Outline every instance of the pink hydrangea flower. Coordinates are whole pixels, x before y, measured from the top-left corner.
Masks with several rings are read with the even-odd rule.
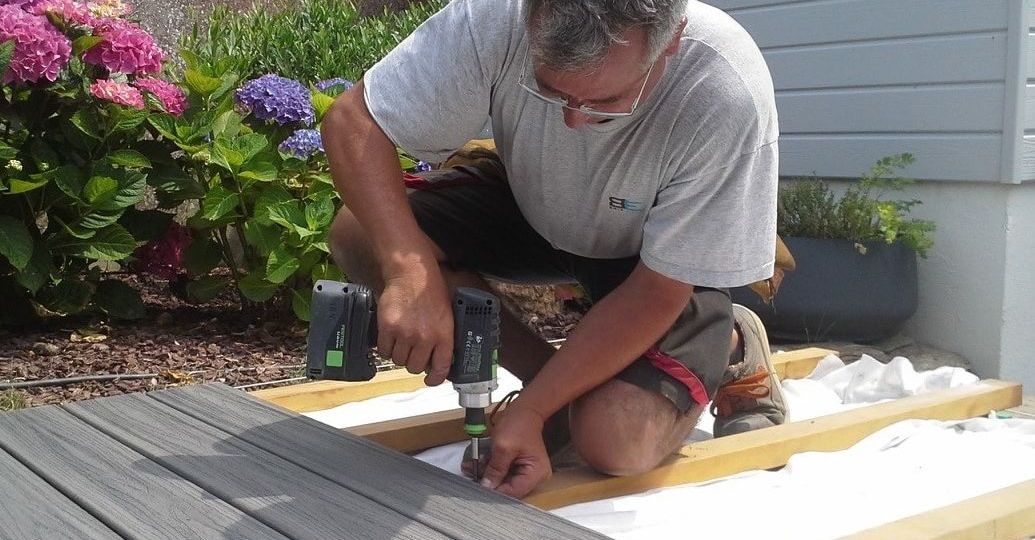
[[[90,93],[96,98],[122,105],[138,109],[144,109],[145,107],[143,96],[139,90],[125,83],[121,83],[109,80],[101,79],[90,85]]]
[[[93,35],[103,37],[103,41],[87,50],[83,57],[85,62],[104,67],[110,72],[119,72],[128,74],[157,73],[161,70],[164,53],[155,43],[153,38],[149,33],[132,23],[119,19],[98,20]]]
[[[36,14],[41,15],[45,15],[49,13],[61,19],[67,24],[79,26],[92,26],[95,20],[91,13],[89,6],[85,3],[72,0],[43,0],[33,5],[31,11]]]
[[[190,229],[173,222],[164,235],[137,249],[134,253],[135,260],[132,264],[133,270],[142,273],[150,274],[162,279],[173,280],[183,267],[185,252],[192,242],[192,235]]]
[[[2,5],[0,9],[0,43],[14,40],[15,46],[9,69],[3,73],[3,82],[27,82],[32,83],[44,80],[52,82],[56,80],[60,71],[67,65],[71,54],[71,45],[68,39],[44,17],[26,12],[17,5]]]
[[[38,2],[38,0],[0,0],[0,5],[13,5],[28,11],[31,9],[34,4]]]
[[[97,17],[110,18],[115,18],[127,15],[132,12],[132,6],[119,0],[98,0],[89,3],[89,9],[92,14]]]
[[[150,78],[141,78],[133,81],[133,86],[139,89],[147,92],[153,95],[158,99],[165,111],[175,116],[180,116],[187,107],[187,99],[185,94],[177,85],[163,80]]]

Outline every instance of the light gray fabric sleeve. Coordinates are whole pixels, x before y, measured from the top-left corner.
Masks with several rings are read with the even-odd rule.
[[[641,259],[647,267],[675,280],[699,286],[718,287],[736,287],[771,277],[774,268],[776,223],[776,197],[778,166],[778,149],[775,141],[740,156],[725,166],[706,171],[698,176],[675,179],[660,191],[645,223]]]
[[[365,100],[371,115],[393,143],[420,159],[439,161],[477,135],[485,124],[489,114],[491,90],[501,71],[512,25],[506,10],[489,0],[454,0],[424,23],[364,75]]]

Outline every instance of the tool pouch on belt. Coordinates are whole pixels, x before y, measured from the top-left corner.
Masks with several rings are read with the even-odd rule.
[[[458,150],[439,166],[443,169],[453,167],[472,167],[494,175],[500,175],[498,168],[502,166],[496,153],[495,142],[491,139],[472,140]],[[774,298],[786,273],[794,270],[796,265],[794,258],[781,238],[777,235],[774,271],[773,277],[750,284],[749,287],[768,304],[772,304]]]

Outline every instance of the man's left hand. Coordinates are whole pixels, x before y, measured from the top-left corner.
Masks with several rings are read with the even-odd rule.
[[[532,409],[522,407],[516,400],[506,408],[499,423],[493,429],[491,457],[482,477],[481,485],[494,489],[503,494],[517,498],[523,497],[552,475],[552,467],[543,442],[542,433],[544,421],[542,416]]]

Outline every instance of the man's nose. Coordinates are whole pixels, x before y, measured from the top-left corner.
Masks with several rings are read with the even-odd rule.
[[[577,110],[566,107],[562,108],[564,120],[566,126],[572,129],[576,129],[592,122],[592,118],[584,113]]]

